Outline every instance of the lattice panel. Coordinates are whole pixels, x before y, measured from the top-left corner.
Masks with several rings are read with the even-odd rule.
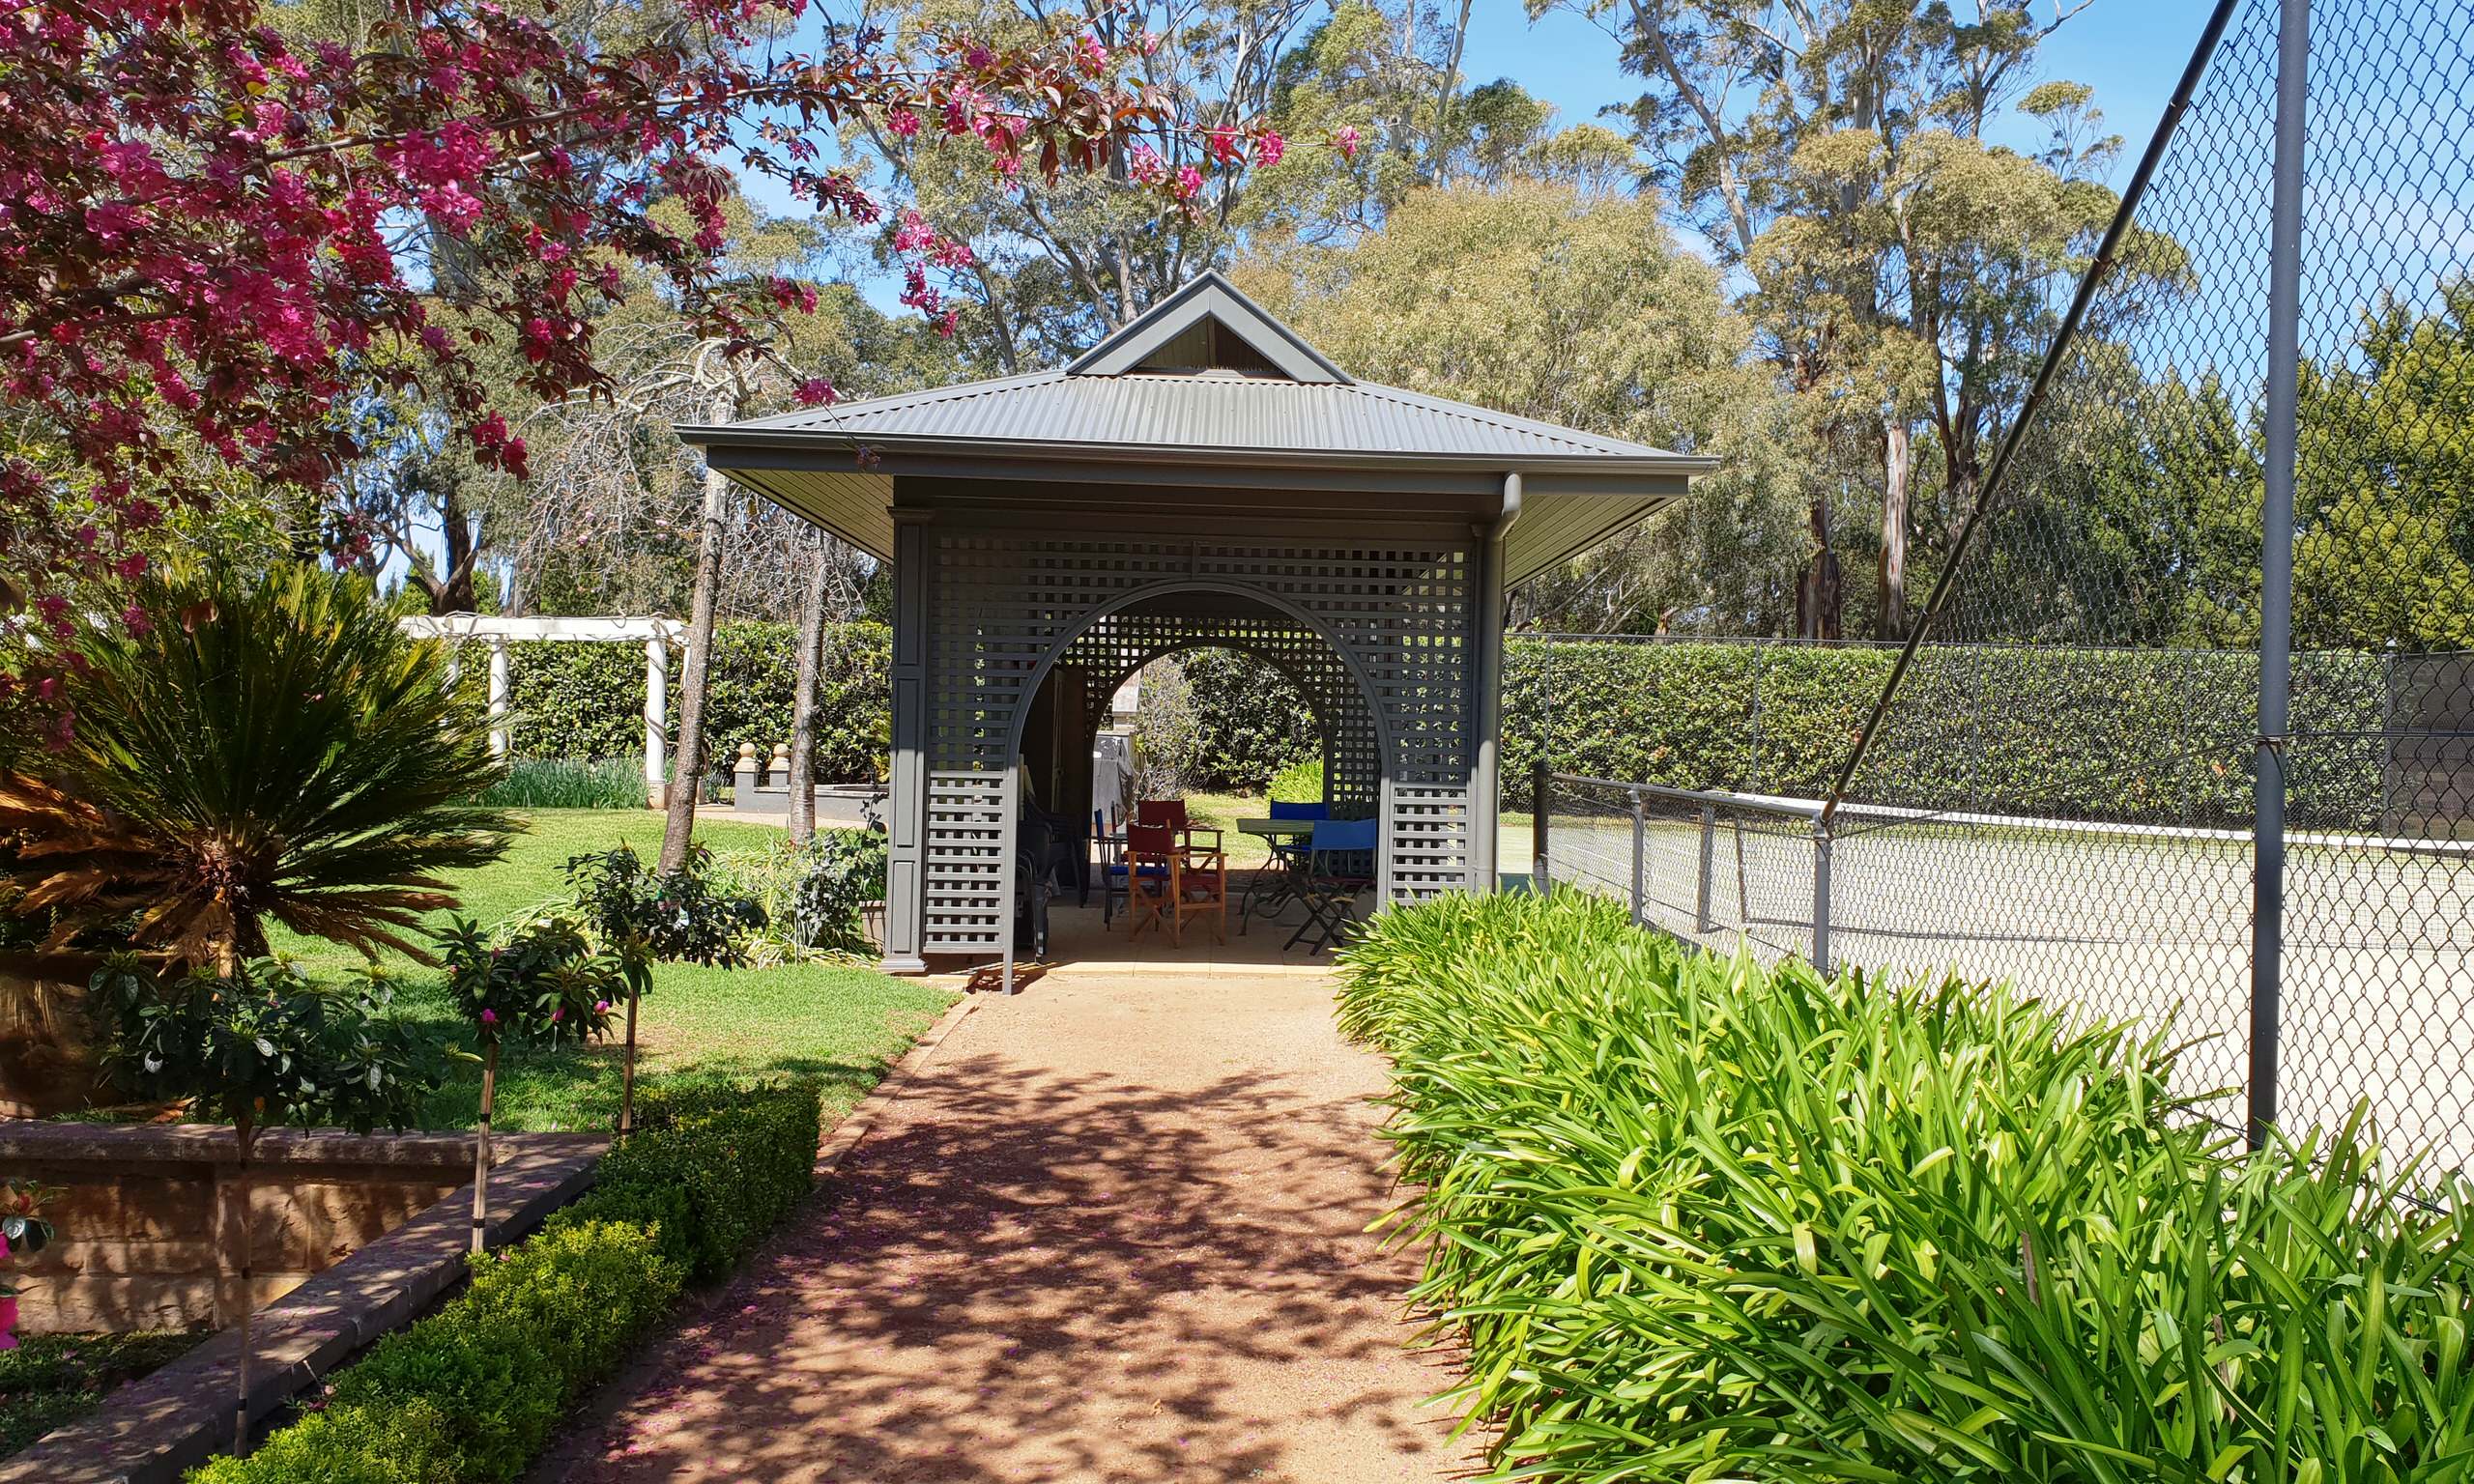
[[[923,953],[981,953],[1003,946],[992,934],[1002,930],[1011,914],[1012,772],[991,774],[931,770],[928,790],[928,849],[926,858]]]
[[[1392,894],[1395,899],[1418,899],[1466,886],[1472,828],[1476,827],[1470,789],[1395,785],[1388,811],[1388,834],[1391,842]]]
[[[1379,712],[1358,731],[1336,727],[1334,776],[1389,778],[1394,797],[1386,817],[1387,875],[1395,899],[1469,885],[1474,656],[1472,643],[1475,561],[1467,544],[1415,543],[1320,547],[1270,540],[1069,539],[944,528],[930,542],[930,690],[927,726],[930,776],[928,952],[999,951],[1010,906],[1013,729],[1044,660],[1095,614],[1144,591],[1195,585],[1281,599],[1322,625],[1370,689]],[[1282,652],[1306,652],[1266,630],[1257,637]],[[1379,768],[1366,769],[1367,742],[1372,738]]]
[[[1118,613],[1103,616],[1068,645],[1058,664],[1082,667],[1089,676],[1086,725],[1094,732],[1105,723],[1117,687],[1155,658],[1187,650],[1215,646],[1244,652],[1269,665],[1297,687],[1313,711],[1320,728],[1330,794],[1335,803],[1372,806],[1380,788],[1381,761],[1374,720],[1364,693],[1344,660],[1310,628],[1282,617],[1202,618],[1164,614]]]

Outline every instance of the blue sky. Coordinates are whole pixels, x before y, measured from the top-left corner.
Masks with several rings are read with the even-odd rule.
[[[2095,0],[2044,43],[2037,80],[2073,80],[2091,86],[2110,130],[2124,137],[2125,147],[2114,167],[2118,186],[2154,127],[2204,21],[2208,6],[2189,0]],[[1520,0],[1476,0],[1464,66],[1474,83],[1509,78],[1556,106],[1565,125],[1592,119],[1606,105],[1638,97],[1642,82],[1622,70],[1617,43],[1597,23],[1568,9],[1557,9],[1531,22]],[[751,189],[771,210],[786,210],[792,204],[779,188],[756,180]],[[867,284],[868,296],[887,311],[898,311],[891,279]],[[2012,142],[2030,148],[2042,143],[2041,129]],[[2035,0],[2038,15],[2050,15],[2055,0]]]
[[[2040,51],[2041,79],[2065,79],[2089,84],[2113,132],[2124,135],[2127,148],[2117,169],[2123,177],[2158,120],[2207,14],[2207,4],[2149,0],[2096,0],[2047,40]],[[1641,80],[1623,72],[1614,41],[1598,25],[1562,9],[1530,23],[1517,0],[1479,0],[1472,21],[1470,71],[1479,81],[1507,76],[1558,106],[1566,123],[1587,119],[1605,103],[1638,96]],[[2051,15],[2054,0],[2035,0],[2038,16]]]

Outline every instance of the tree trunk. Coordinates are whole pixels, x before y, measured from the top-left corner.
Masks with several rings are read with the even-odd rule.
[[[1810,506],[1810,524],[1815,549],[1798,587],[1798,637],[1812,641],[1835,641],[1842,637],[1843,610],[1843,582],[1839,560],[1830,541],[1827,497],[1816,497]]]
[[[1879,572],[1879,609],[1877,638],[1895,641],[1904,639],[1908,622],[1905,589],[1909,538],[1913,456],[1911,430],[1904,420],[1893,416],[1884,421],[1884,494]]]
[[[474,1192],[470,1235],[471,1253],[477,1256],[484,1252],[489,1170],[492,1162],[491,1129],[500,1046],[498,1039],[492,1035],[485,1048],[480,1106],[475,1159]]]
[[[686,651],[682,667],[674,771],[663,842],[656,869],[662,875],[676,872],[686,865],[705,761],[702,727],[714,625],[714,612],[730,481],[719,470],[708,466],[705,481],[701,532]],[[716,425],[730,422],[735,414],[735,400],[728,390],[716,391],[710,414]]]
[[[250,1162],[255,1127],[245,1116],[234,1122],[239,1156],[235,1177],[238,1210],[238,1340],[234,1415],[233,1455],[239,1457],[246,1454],[249,1430],[248,1401],[250,1381],[251,1328],[254,1288]]]
[[[813,763],[815,733],[814,713],[820,679],[820,654],[824,618],[824,602],[831,567],[827,553],[819,552],[802,603],[787,780],[789,786],[789,834],[793,844],[805,844],[815,832]]]

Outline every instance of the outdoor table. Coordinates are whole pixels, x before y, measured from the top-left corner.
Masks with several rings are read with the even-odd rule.
[[[1273,870],[1256,872],[1241,904],[1239,932],[1243,936],[1255,910],[1261,910],[1267,918],[1277,918],[1304,890],[1305,854],[1301,851],[1289,851],[1277,848],[1285,843],[1310,839],[1316,821],[1309,819],[1244,818],[1235,822],[1240,833],[1269,840],[1275,846]]]

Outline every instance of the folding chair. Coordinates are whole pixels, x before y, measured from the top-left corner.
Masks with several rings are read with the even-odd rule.
[[[1376,884],[1373,861],[1377,843],[1377,820],[1316,820],[1308,850],[1301,896],[1308,908],[1306,920],[1283,945],[1283,951],[1307,939],[1310,953],[1317,953],[1342,938],[1356,923],[1355,899]]]
[[[1137,823],[1165,825],[1173,831],[1182,844],[1193,845],[1196,835],[1210,835],[1209,849],[1218,849],[1222,846],[1221,831],[1215,827],[1197,825],[1191,822],[1186,802],[1182,799],[1137,801],[1134,818]]]
[[[1114,912],[1122,902],[1131,911],[1135,868],[1129,860],[1125,840],[1121,834],[1110,830],[1105,813],[1095,809],[1093,837],[1098,848],[1103,899],[1104,930],[1111,925]],[[1165,864],[1151,862],[1140,868],[1146,874],[1155,877],[1165,877]]]
[[[1154,923],[1161,924],[1165,931],[1175,932],[1175,922],[1168,914],[1173,904],[1172,859],[1179,849],[1172,830],[1166,825],[1136,820],[1126,825],[1122,851],[1130,923],[1130,939]]]
[[[1208,848],[1187,844],[1174,849],[1168,856],[1171,942],[1181,947],[1183,923],[1190,917],[1210,917],[1213,922],[1216,942],[1226,944],[1227,874],[1225,853],[1216,845]]]
[[[1290,820],[1309,822],[1326,820],[1331,817],[1329,802],[1303,803],[1274,800],[1269,802],[1269,817],[1274,821]],[[1308,848],[1304,842],[1291,839],[1274,841],[1272,846],[1275,859],[1282,865],[1295,864]]]

